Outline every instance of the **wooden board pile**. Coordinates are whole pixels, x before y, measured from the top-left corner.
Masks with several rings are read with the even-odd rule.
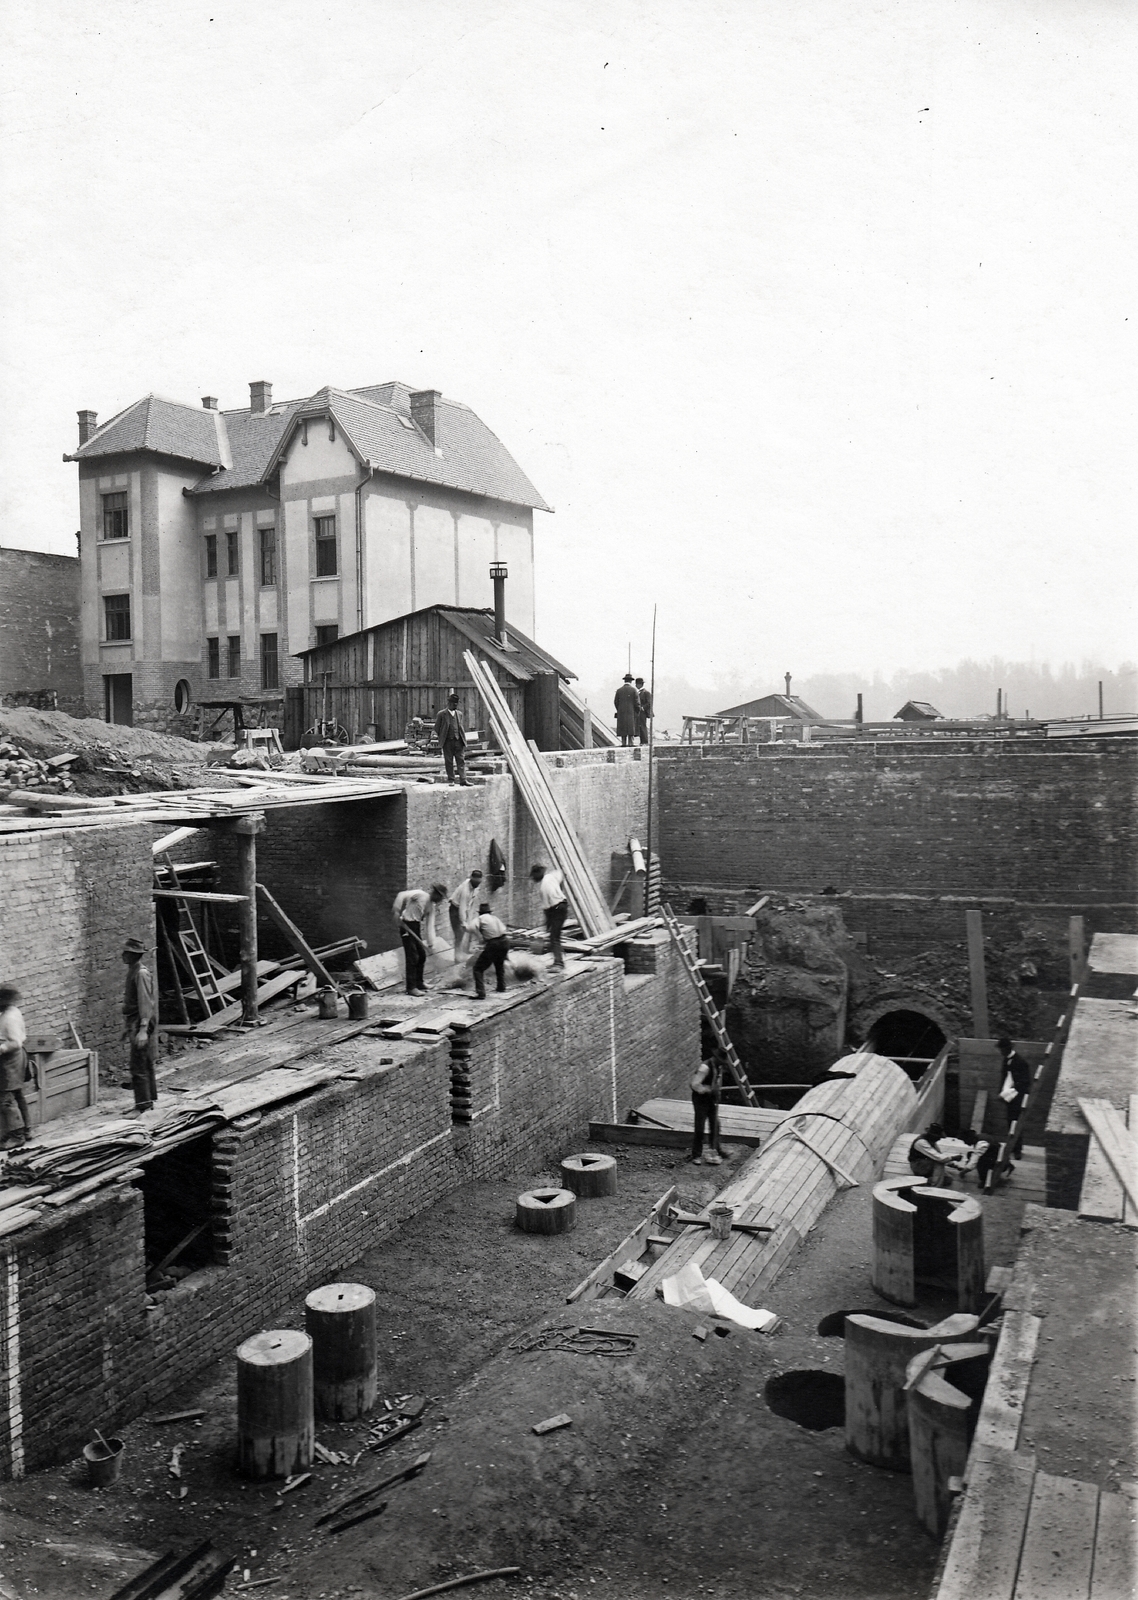
[[[462,657],[485,706],[496,738],[503,751],[522,796],[555,866],[562,874],[568,898],[587,938],[614,932],[614,920],[575,833],[554,795],[545,767],[532,744],[527,743],[492,672],[468,650]]]

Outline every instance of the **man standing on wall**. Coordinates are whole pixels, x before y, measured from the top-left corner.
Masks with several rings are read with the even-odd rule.
[[[476,909],[479,905],[480,889],[483,875],[480,869],[474,869],[450,896],[448,904],[449,918],[453,936],[454,958],[456,963],[460,960],[471,931],[470,924],[476,916]]]
[[[458,708],[459,700],[457,693],[450,693],[447,708],[439,713],[435,721],[435,731],[444,759],[448,783],[453,784],[457,767],[459,786],[468,786],[465,770],[466,735]]]
[[[392,909],[398,926],[405,957],[406,993],[416,997],[425,997],[424,977],[427,951],[435,942],[434,921],[437,906],[447,899],[447,887],[437,882],[428,893],[420,889],[408,889],[397,895]]]
[[[623,680],[614,697],[614,704],[616,711],[616,731],[622,746],[631,746],[637,736],[640,713],[640,701],[631,673],[626,673]]]
[[[151,1108],[158,1096],[155,1072],[157,1048],[157,1010],[153,975],[144,960],[145,948],[139,939],[131,937],[125,941],[122,958],[128,969],[123,996],[124,1037],[130,1044],[130,1077],[137,1111],[143,1112]]]
[[[635,684],[639,702],[638,719],[638,729],[641,746],[647,746],[649,742],[649,724],[653,714],[652,697],[650,690],[646,688],[643,677],[636,677]]]
[[[1011,1038],[1001,1037],[995,1041],[1003,1059],[1004,1077],[999,1097],[1006,1105],[1009,1132],[1015,1125],[1014,1147],[1005,1151],[1005,1163],[1021,1159],[1023,1147],[1021,1119],[1024,1105],[1032,1084],[1032,1072],[1030,1066],[1015,1050]]]
[[[539,895],[549,939],[554,968],[563,970],[565,965],[561,941],[561,932],[568,913],[568,906],[561,873],[536,863],[530,870],[530,879],[539,886]]]

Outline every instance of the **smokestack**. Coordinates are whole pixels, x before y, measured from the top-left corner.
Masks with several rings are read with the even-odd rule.
[[[272,403],[272,383],[261,380],[249,383],[250,395],[250,409],[252,414],[264,414],[270,410]]]
[[[429,390],[410,393],[409,400],[412,419],[428,438],[432,445],[437,445],[436,411],[437,403],[441,398],[440,391]]]
[[[92,410],[81,410],[77,412],[78,420],[79,444],[84,445],[97,429],[97,413]]]
[[[792,680],[791,675],[789,672],[785,674],[785,693],[788,698],[790,695],[791,682]]]
[[[859,692],[857,695],[856,722],[860,729],[863,722],[863,695]]]
[[[494,607],[495,619],[494,628],[496,639],[503,645],[507,644],[505,608],[505,585],[508,574],[506,563],[494,562],[489,568],[494,587]]]
[[[218,400],[216,396],[207,395],[202,397],[201,401],[203,408],[213,411],[218,410]]]

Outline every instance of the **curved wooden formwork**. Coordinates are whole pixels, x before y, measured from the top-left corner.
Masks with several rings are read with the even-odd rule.
[[[887,1058],[865,1054],[853,1075],[826,1081],[809,1090],[717,1198],[734,1206],[736,1219],[771,1227],[770,1234],[758,1237],[733,1232],[725,1241],[714,1240],[706,1228],[689,1227],[653,1264],[630,1293],[632,1298],[652,1298],[661,1283],[689,1262],[696,1261],[705,1277],[714,1277],[742,1302],[755,1306],[838,1192],[852,1183],[872,1182],[899,1131],[905,1126],[917,1099],[913,1085],[901,1068]]]

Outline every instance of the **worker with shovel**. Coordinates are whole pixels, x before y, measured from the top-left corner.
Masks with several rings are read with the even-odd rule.
[[[429,893],[420,889],[407,889],[396,896],[393,909],[404,951],[407,995],[425,997],[424,977],[427,952],[435,943],[434,925],[436,908],[447,899],[448,890],[445,884],[435,883]]]
[[[506,924],[492,914],[489,902],[483,902],[479,907],[479,914],[468,922],[467,927],[469,932],[480,937],[484,946],[472,965],[476,998],[486,999],[485,974],[487,969],[493,965],[496,977],[496,989],[498,993],[506,992],[505,963],[510,949]]]

